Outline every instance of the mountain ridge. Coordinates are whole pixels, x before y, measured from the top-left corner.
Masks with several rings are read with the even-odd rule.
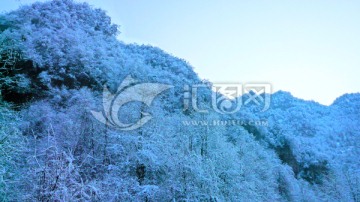
[[[36,3],[0,16],[0,51],[1,55],[0,84],[1,99],[0,104],[0,195],[0,201],[360,201],[359,143],[360,120],[358,116],[359,94],[346,94],[340,97],[330,107],[293,97],[289,92],[280,91],[271,95],[271,107],[265,112],[257,111],[256,104],[245,106],[237,113],[228,115],[216,112],[209,103],[212,92],[210,88],[200,88],[196,97],[200,108],[209,112],[203,113],[191,108],[183,110],[187,91],[183,86],[208,85],[208,81],[201,79],[186,61],[172,56],[156,47],[126,44],[116,39],[118,25],[111,24],[111,20],[102,9],[95,9],[86,3],[77,3],[71,0],[55,0],[42,3]],[[105,85],[112,92],[117,92],[117,88],[128,75],[142,83],[159,83],[173,85],[171,89],[159,95],[148,109],[138,102],[130,103],[118,110],[119,120],[125,123],[132,123],[142,117],[144,111],[154,118],[138,129],[130,131],[117,130],[98,121],[91,115],[90,111],[100,111],[103,106],[102,90]],[[234,120],[239,122],[244,121],[249,124],[232,125],[208,123],[229,123]],[[264,119],[268,125],[250,124]]]

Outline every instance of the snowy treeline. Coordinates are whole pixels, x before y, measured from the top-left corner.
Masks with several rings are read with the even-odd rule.
[[[0,16],[0,201],[360,201],[360,94],[348,94],[339,98],[329,107],[295,98],[286,92],[273,93],[270,109],[263,113],[256,112],[256,106],[245,106],[237,114],[225,115],[214,112],[208,105],[200,106],[210,111],[205,114],[183,109],[184,86],[209,83],[200,79],[187,62],[172,56],[155,47],[126,44],[117,40],[118,26],[114,25],[103,10],[93,8],[85,3],[76,3],[71,0],[55,0],[22,7],[15,11]],[[89,111],[101,111],[103,84],[114,93],[118,86],[128,75],[141,82],[161,83],[175,86],[157,97],[149,108],[139,103],[130,103],[122,107],[119,114],[122,121],[130,123],[142,116],[143,109],[154,117],[141,128],[131,131],[116,130],[97,121]],[[183,125],[184,121],[196,120],[268,120],[268,126],[244,125],[223,126]],[[199,93],[199,103],[209,100],[210,89],[202,89]]]

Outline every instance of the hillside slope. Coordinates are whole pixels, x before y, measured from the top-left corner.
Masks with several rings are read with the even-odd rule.
[[[197,98],[200,107],[209,113],[200,113],[193,109],[184,110],[184,99],[186,95],[186,86],[206,85],[210,82],[201,80],[186,61],[170,55],[155,47],[126,44],[117,40],[118,29],[103,10],[93,8],[85,3],[76,3],[71,0],[55,0],[22,7],[17,10],[0,16],[0,103],[0,201],[360,201],[360,118],[360,94],[350,94],[340,97],[329,107],[295,98],[288,93],[281,91],[272,95],[270,109],[260,113],[255,105],[244,106],[238,113],[229,115],[218,113],[207,104],[212,93],[210,88],[200,88]],[[120,121],[129,124],[151,113],[152,119],[136,130],[122,130],[103,124],[94,117],[91,111],[102,111],[104,86],[115,95],[119,86],[130,77],[140,83],[159,83],[172,86],[154,99],[149,107],[137,101],[123,105],[119,113]],[[267,124],[262,126],[251,124],[207,124],[215,121],[267,120]]]

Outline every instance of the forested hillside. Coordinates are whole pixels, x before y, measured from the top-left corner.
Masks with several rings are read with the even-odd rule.
[[[271,95],[271,106],[266,112],[260,112],[255,104],[244,106],[235,114],[218,114],[208,104],[200,107],[210,112],[201,113],[191,109],[184,110],[184,86],[210,84],[205,80],[201,80],[188,63],[155,47],[123,43],[116,38],[119,33],[119,26],[112,23],[105,11],[91,7],[86,3],[76,3],[71,0],[54,0],[22,7],[17,10],[0,15],[0,201],[360,201],[360,94],[347,94],[340,97],[330,106],[324,106],[314,102],[297,99],[289,93],[280,91]],[[104,86],[112,93],[116,92],[120,84],[129,76],[138,82],[167,84],[172,87],[158,95],[149,107],[137,102],[127,104],[120,109],[119,116],[123,123],[132,123],[148,113],[153,118],[137,130],[119,130],[97,120],[90,111],[102,111]],[[232,125],[183,124],[211,120],[267,120],[267,125],[242,124]],[[211,92],[211,88],[198,91],[199,103],[206,102]]]

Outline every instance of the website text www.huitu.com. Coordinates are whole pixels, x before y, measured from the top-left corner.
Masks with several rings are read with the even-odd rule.
[[[249,125],[254,126],[258,126],[267,127],[268,125],[268,121],[266,120],[185,120],[187,121],[182,121],[182,124],[185,126],[247,126]]]

